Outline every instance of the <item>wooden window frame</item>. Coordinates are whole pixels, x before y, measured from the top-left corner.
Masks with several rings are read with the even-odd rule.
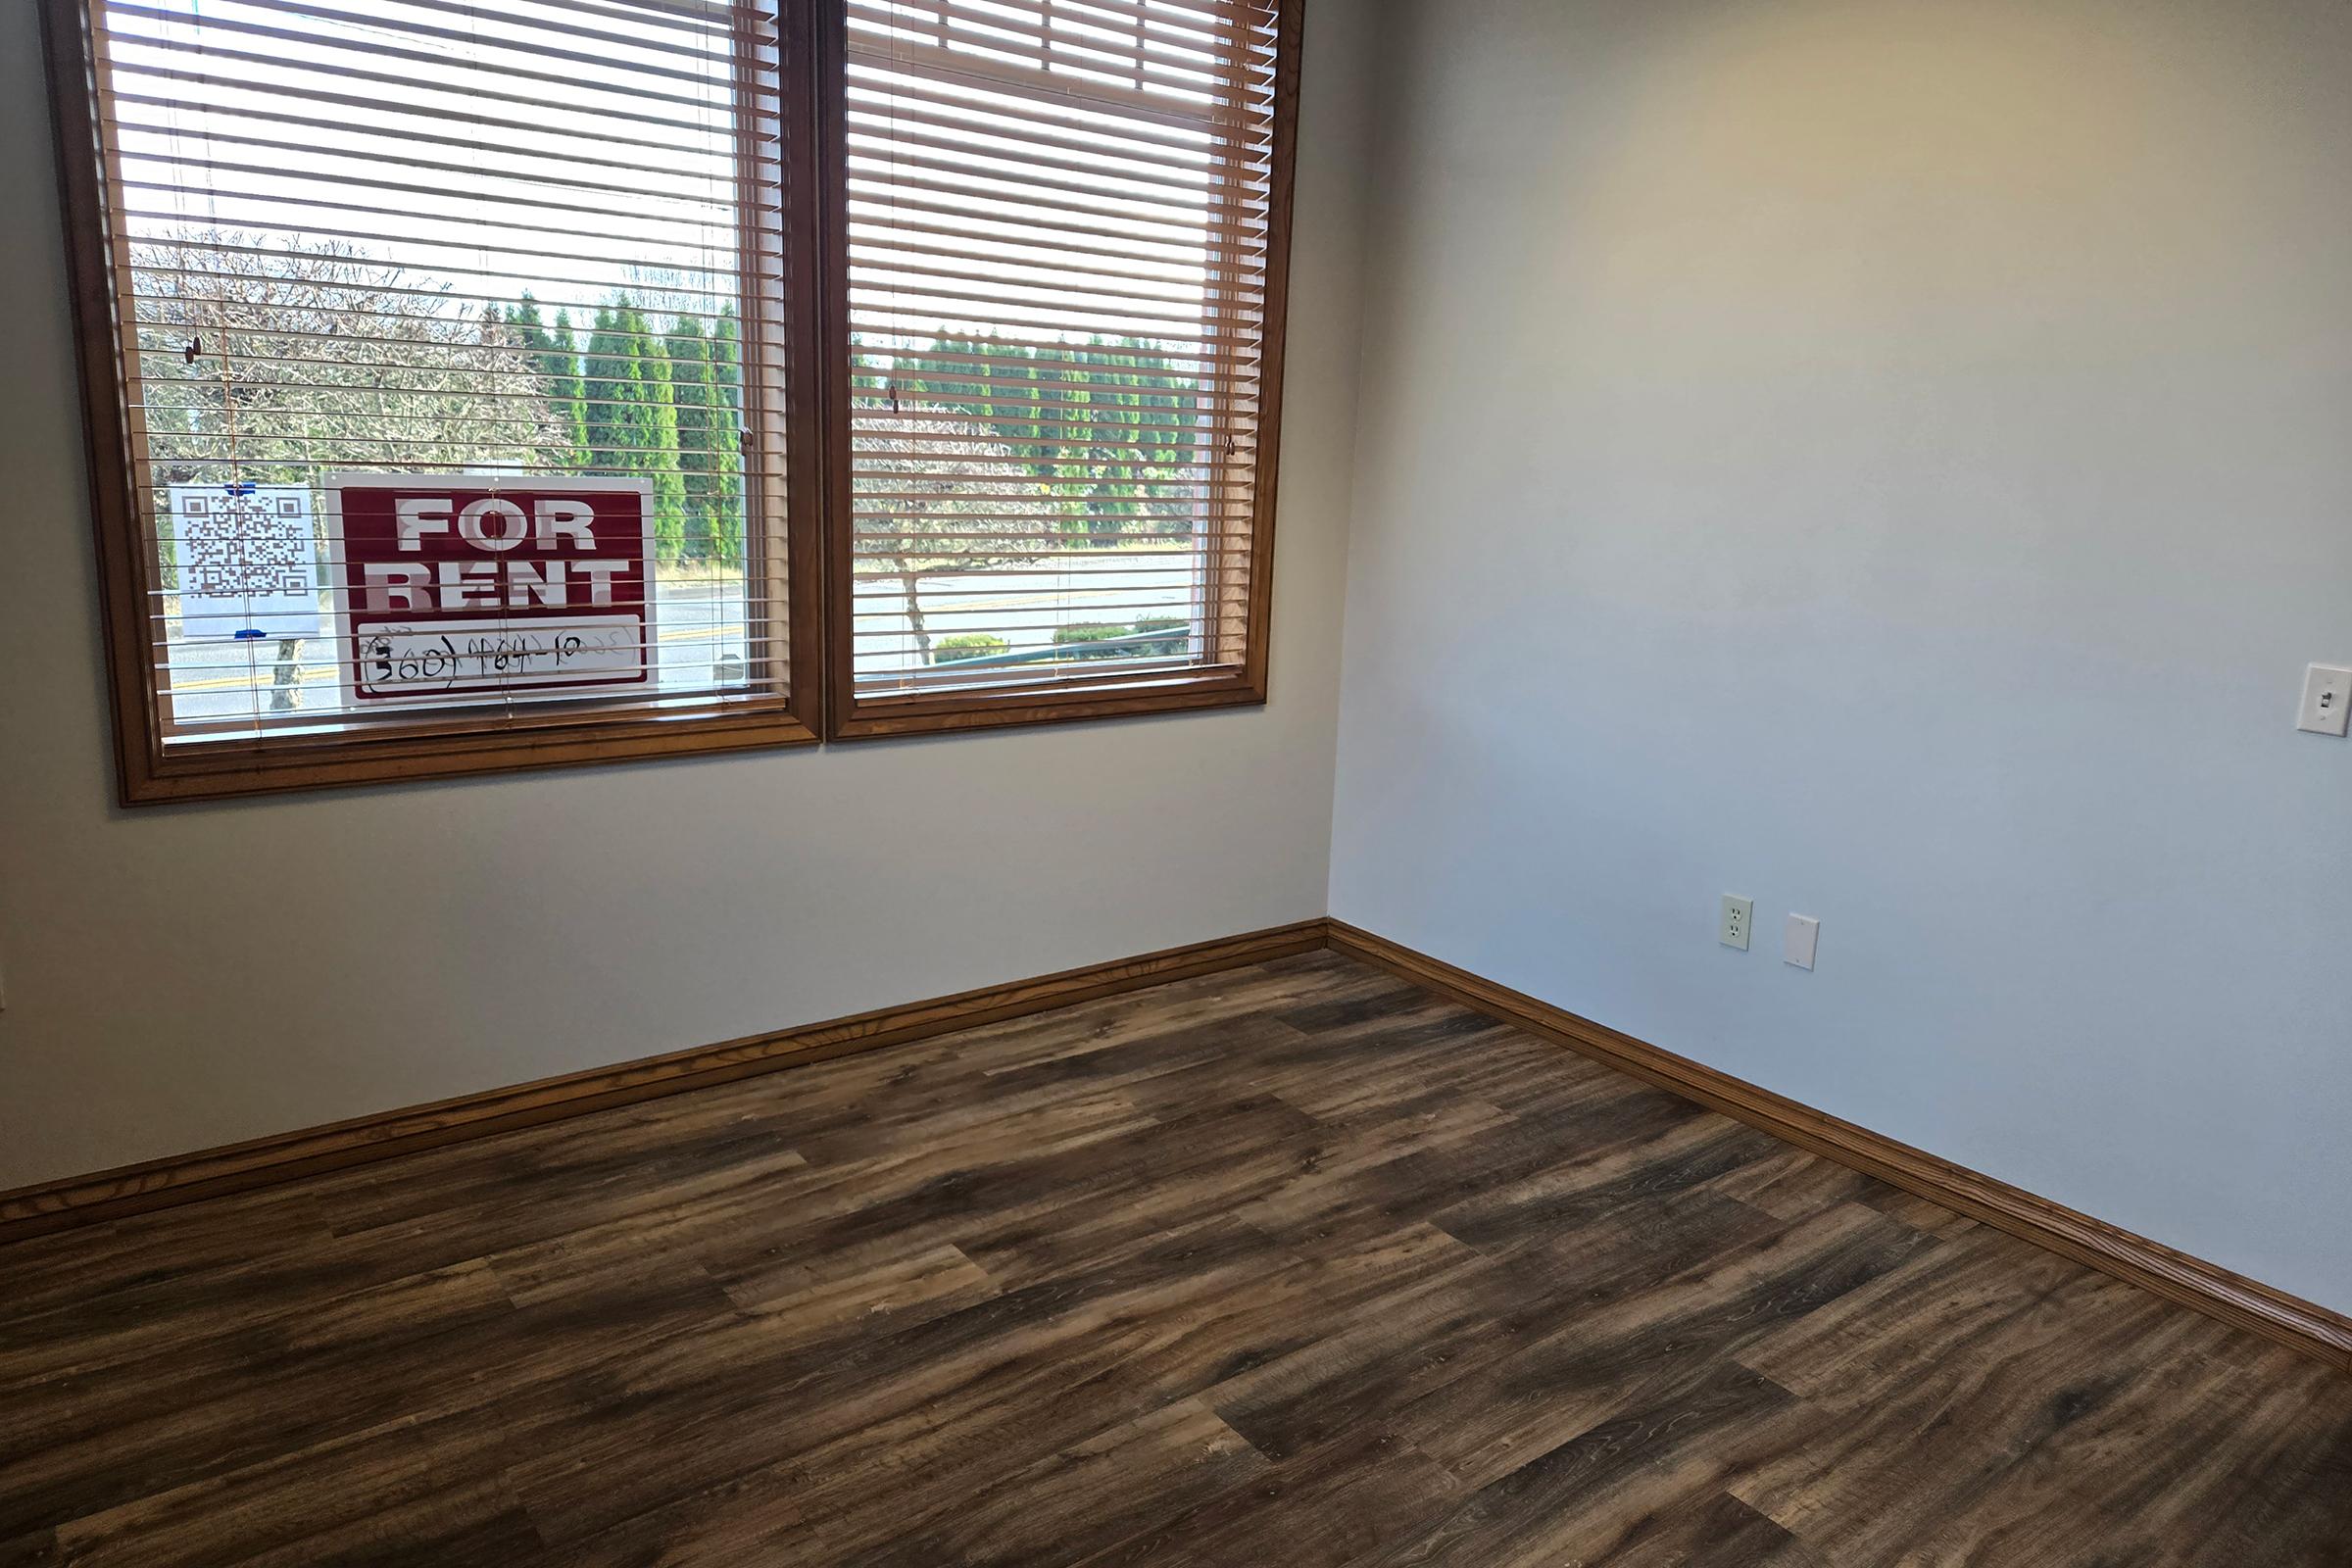
[[[813,13],[823,264],[819,299],[819,358],[824,368],[823,427],[827,739],[857,740],[1260,705],[1267,701],[1271,603],[1303,0],[1282,0],[1277,12],[1257,432],[1240,663],[1167,671],[1133,670],[1055,680],[1051,687],[957,690],[947,680],[933,691],[858,693],[854,661],[854,555],[849,272],[847,20],[843,0],[786,0]]]
[[[761,313],[765,333],[784,350],[745,366],[747,403],[779,400],[786,471],[760,478],[771,507],[781,504],[786,589],[764,601],[783,614],[789,674],[778,691],[670,717],[648,711],[646,699],[573,703],[478,718],[455,711],[424,718],[169,747],[148,612],[161,572],[138,504],[142,454],[124,395],[114,223],[101,170],[103,88],[96,75],[90,0],[40,0],[62,204],[120,802],[132,806],[858,740],[1258,705],[1266,703],[1303,0],[1283,0],[1278,13],[1256,449],[1240,662],[1200,668],[1128,670],[1054,681],[1050,687],[858,693],[854,665],[847,136],[847,26],[844,0],[773,0],[782,48],[779,158],[772,168],[784,186],[782,232],[770,235],[782,263],[784,302]]]
[[[757,174],[782,181],[786,216],[779,232],[761,235],[779,258],[784,302],[745,311],[745,399],[782,428],[785,471],[746,472],[746,497],[758,490],[783,515],[746,537],[781,534],[784,561],[762,548],[746,568],[770,580],[761,614],[784,617],[785,667],[769,690],[672,714],[654,711],[660,698],[570,703],[478,717],[456,711],[303,733],[234,738],[170,748],[148,615],[161,567],[136,499],[143,483],[137,427],[126,410],[113,216],[101,175],[103,100],[89,0],[40,0],[79,375],[120,799],[126,806],[814,744],[821,736],[823,605],[818,419],[822,370],[802,346],[816,341],[818,260],[813,215],[818,191],[809,13],[797,3],[777,7],[781,64],[777,160]],[[751,327],[757,322],[769,350],[755,360]]]

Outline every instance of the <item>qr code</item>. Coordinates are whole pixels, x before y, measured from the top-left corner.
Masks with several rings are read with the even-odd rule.
[[[249,495],[178,495],[176,540],[183,591],[208,598],[231,599],[306,595],[313,592],[316,553],[312,519],[300,496],[279,493]]]

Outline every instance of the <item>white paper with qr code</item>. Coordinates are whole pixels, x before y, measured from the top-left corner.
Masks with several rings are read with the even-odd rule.
[[[309,486],[171,485],[165,559],[177,568],[182,634],[186,639],[305,638],[321,635],[318,537]]]

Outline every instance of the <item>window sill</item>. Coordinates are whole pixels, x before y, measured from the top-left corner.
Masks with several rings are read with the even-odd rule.
[[[119,736],[120,799],[125,807],[351,786],[476,776],[575,765],[703,755],[815,744],[816,732],[775,701],[672,718],[609,712],[538,723],[508,723],[496,728],[414,729],[171,745],[161,756],[142,749],[139,735]]]
[[[1242,668],[1223,668],[1174,677],[1145,678],[1046,691],[1032,690],[853,696],[839,706],[830,735],[836,740],[858,740],[1079,721],[1229,707],[1262,706],[1267,699],[1264,678]]]

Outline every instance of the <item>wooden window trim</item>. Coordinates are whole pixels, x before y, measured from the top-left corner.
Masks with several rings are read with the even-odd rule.
[[[1050,690],[858,693],[854,663],[851,355],[849,289],[847,24],[842,0],[787,0],[786,8],[813,12],[823,270],[819,282],[819,359],[823,373],[823,483],[827,739],[858,740],[1262,705],[1267,701],[1271,609],[1303,0],[1284,0],[1278,12],[1264,287],[1264,322],[1242,660],[1159,676],[1137,672],[1058,682]]]
[[[120,800],[127,806],[814,744],[819,738],[823,656],[817,457],[820,369],[808,353],[789,353],[762,372],[781,392],[786,472],[766,479],[784,498],[786,595],[769,600],[786,615],[786,688],[664,716],[637,705],[566,705],[473,722],[452,715],[354,725],[333,734],[210,741],[200,747],[167,748],[147,610],[155,570],[137,508],[136,435],[123,408],[113,224],[100,175],[102,89],[96,78],[89,0],[41,0],[41,18],[58,164]],[[818,157],[807,69],[782,71],[780,173],[788,199],[779,244],[787,308],[765,319],[769,336],[794,346],[815,342],[819,263],[814,240]],[[799,4],[779,7],[782,49],[803,62],[812,58],[808,16]],[[746,399],[756,395],[747,359]]]
[[[1263,705],[1267,698],[1302,1],[1286,0],[1279,12],[1255,454],[1242,657],[1235,662],[1161,673],[1130,671],[1059,681],[1032,690],[858,692],[853,658],[846,19],[841,0],[778,0],[775,13],[789,61],[781,75],[784,309],[769,312],[769,331],[795,347],[778,374],[787,471],[769,481],[782,505],[788,586],[781,596],[791,678],[788,689],[662,717],[634,705],[568,705],[473,721],[453,714],[353,725],[334,732],[167,746],[147,612],[156,571],[136,508],[138,456],[122,400],[114,234],[96,151],[102,101],[92,63],[89,0],[40,0],[62,203],[119,797],[127,806],[808,745],[822,739],[857,740]]]

